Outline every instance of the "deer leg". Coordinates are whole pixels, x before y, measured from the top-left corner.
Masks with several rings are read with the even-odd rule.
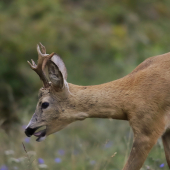
[[[124,170],[140,170],[140,169],[142,166],[145,160],[151,149],[155,144],[156,143],[158,138],[152,138],[145,135],[141,135],[134,138],[134,140],[133,145],[131,150],[130,155],[126,164],[123,169]]]
[[[162,139],[164,147],[165,154],[167,162],[167,163],[170,169],[170,131],[168,131],[164,133],[162,137]]]

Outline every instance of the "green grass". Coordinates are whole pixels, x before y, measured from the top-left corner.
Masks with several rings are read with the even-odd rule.
[[[0,150],[0,156],[1,154],[0,164],[1,170],[5,170],[4,165],[8,167],[9,170],[35,170],[42,169],[57,170],[55,169],[64,170],[84,170],[88,169],[93,170],[121,170],[125,162],[130,151],[130,148],[132,144],[132,132],[128,124],[128,122],[124,121],[111,120],[105,119],[86,119],[88,120],[76,122],[68,126],[68,127],[57,133],[49,136],[45,141],[39,143],[35,141],[36,137],[26,138],[24,130],[21,126],[18,131],[13,131],[9,138],[1,129],[0,134],[1,137],[0,140],[1,145]],[[164,152],[161,140],[159,140],[150,153],[145,162],[143,166],[142,170],[148,169],[153,170],[161,169],[166,170],[168,169],[165,159]],[[159,166],[164,163],[164,168]],[[24,149],[22,142],[24,144],[26,151]],[[9,150],[13,150],[12,151],[11,155]],[[43,166],[40,162],[44,164]]]

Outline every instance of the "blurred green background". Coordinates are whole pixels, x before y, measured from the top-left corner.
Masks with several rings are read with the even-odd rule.
[[[108,82],[122,77],[129,73],[140,63],[147,58],[156,55],[162,54],[170,51],[170,0],[70,0],[0,0],[0,123],[2,128],[0,130],[0,170],[35,170],[39,169],[82,170],[88,169],[97,170],[121,170],[129,153],[133,135],[127,122],[123,121],[96,119],[73,123],[68,127],[61,131],[48,137],[45,142],[39,143],[35,142],[35,138],[26,138],[24,131],[25,126],[30,119],[36,106],[38,90],[42,85],[38,77],[29,67],[26,61],[32,59],[37,60],[36,44],[39,42],[46,46],[47,53],[56,52],[64,61],[68,71],[68,82],[80,85],[93,85]],[[142,170],[168,169],[165,158],[161,139],[158,142],[149,155],[144,165]],[[23,147],[22,142],[24,143],[26,152]]]

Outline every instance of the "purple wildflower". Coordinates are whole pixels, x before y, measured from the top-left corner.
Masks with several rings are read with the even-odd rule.
[[[28,137],[27,137],[23,140],[27,143],[31,142],[30,141],[30,138]]]
[[[61,163],[62,159],[61,161],[61,158],[55,158],[55,162],[57,163]]]
[[[90,163],[92,165],[96,164],[96,161],[95,160],[91,160]]]
[[[44,164],[44,160],[42,158],[38,158],[38,163],[40,164]]]
[[[0,168],[0,170],[8,170],[7,166],[6,165],[2,165]]]
[[[104,146],[104,148],[108,148],[112,146],[113,142],[112,144],[112,141],[107,142]]]
[[[163,163],[158,167],[163,168],[164,167],[164,163]]]
[[[66,153],[65,152],[63,149],[59,149],[61,150],[58,150],[58,154],[62,156]]]

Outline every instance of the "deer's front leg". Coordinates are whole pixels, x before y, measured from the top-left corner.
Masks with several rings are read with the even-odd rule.
[[[157,139],[150,139],[146,136],[139,136],[141,137],[136,137],[134,140],[133,145],[131,150],[130,155],[126,164],[124,168],[122,169],[125,170],[140,170],[140,169],[142,166],[147,156],[151,149],[154,145],[156,143]]]
[[[155,145],[158,139],[162,134],[164,130],[164,125],[163,120],[162,122],[160,117],[159,122],[160,123],[152,122],[145,123],[141,121],[142,122],[135,122],[135,128],[133,127],[134,136],[133,145],[127,162],[123,169],[124,170],[140,170],[144,162],[153,146]]]

